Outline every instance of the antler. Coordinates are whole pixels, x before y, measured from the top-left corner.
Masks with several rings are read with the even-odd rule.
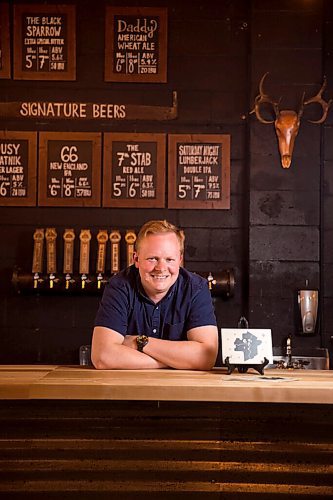
[[[315,96],[304,102],[304,106],[313,103],[317,103],[321,105],[323,112],[323,113],[322,117],[318,120],[308,120],[312,123],[316,124],[320,124],[324,122],[327,116],[329,108],[331,105],[333,101],[333,99],[330,99],[327,103],[322,97],[322,93],[323,93],[325,89],[327,84],[326,77],[324,77],[324,80],[321,88],[317,94]]]
[[[259,84],[259,94],[256,96],[255,101],[255,106],[253,110],[249,113],[251,114],[255,112],[257,119],[262,123],[267,124],[274,123],[275,120],[267,120],[262,117],[260,113],[260,105],[264,103],[268,103],[273,105],[274,110],[276,117],[279,115],[279,103],[272,100],[268,95],[264,93],[263,87],[263,83],[266,77],[269,73],[270,72],[266,72],[261,79],[260,83]]]

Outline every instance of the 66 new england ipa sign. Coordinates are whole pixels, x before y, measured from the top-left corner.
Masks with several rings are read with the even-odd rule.
[[[169,174],[168,189],[168,208],[193,209],[197,208],[204,209],[230,209],[230,135],[169,135],[169,161],[168,170]]]
[[[99,133],[76,132],[72,133],[59,132],[40,132],[39,166],[39,206],[62,206],[93,207],[100,206],[101,152],[101,137]]]

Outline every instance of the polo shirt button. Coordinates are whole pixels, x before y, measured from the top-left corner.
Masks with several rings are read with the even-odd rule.
[[[153,332],[153,333],[157,333],[155,332],[157,331],[154,327]]]

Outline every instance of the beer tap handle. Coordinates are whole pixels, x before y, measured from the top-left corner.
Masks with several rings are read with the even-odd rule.
[[[82,229],[79,236],[80,240],[80,258],[79,271],[81,275],[81,288],[84,289],[86,285],[86,282],[88,278],[89,270],[90,243],[91,237],[91,233],[89,229]]]
[[[96,269],[97,277],[97,288],[100,289],[103,281],[103,276],[105,272],[106,252],[106,246],[108,239],[108,235],[107,230],[99,230],[97,237],[98,246],[97,259]]]
[[[65,275],[65,287],[67,291],[70,287],[71,281],[73,273],[74,248],[75,233],[73,229],[65,229],[63,236],[64,244],[64,253],[63,272]]]
[[[43,260],[44,238],[44,229],[37,228],[34,233],[33,237],[34,241],[33,258],[32,269],[34,286],[35,290],[38,286],[38,284],[40,279],[40,275],[43,271]]]
[[[133,264],[134,246],[136,239],[136,235],[133,230],[128,230],[125,236],[125,240],[127,244],[127,266],[129,266]]]
[[[52,290],[54,283],[56,276],[56,243],[57,233],[55,228],[47,228],[45,235],[47,251],[47,273],[49,277],[49,286]]]
[[[111,274],[115,274],[119,272],[120,270],[120,250],[119,252],[120,245],[121,235],[119,231],[117,230],[112,230],[109,237],[110,238],[111,246]]]

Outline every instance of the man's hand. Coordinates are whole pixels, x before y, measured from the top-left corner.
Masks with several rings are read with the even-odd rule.
[[[126,335],[124,338],[123,344],[122,345],[126,346],[133,349],[137,350],[137,345],[136,338],[137,340],[137,335]]]

